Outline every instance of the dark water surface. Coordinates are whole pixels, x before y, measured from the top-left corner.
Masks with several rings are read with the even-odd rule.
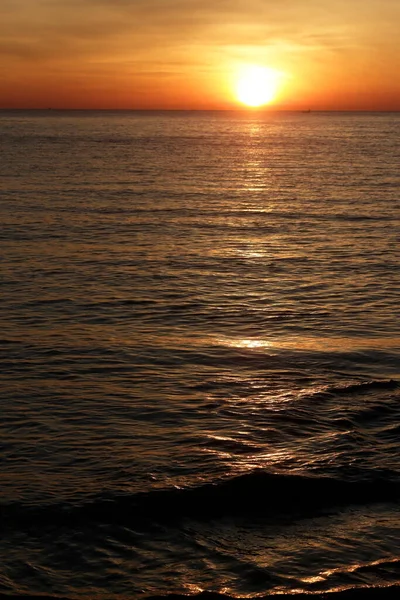
[[[400,277],[399,264],[400,114],[259,113],[11,112],[0,112],[0,218],[2,225],[1,367],[1,547],[0,595],[39,595],[98,600],[211,592],[235,597],[346,590],[356,599],[360,589],[400,584]]]

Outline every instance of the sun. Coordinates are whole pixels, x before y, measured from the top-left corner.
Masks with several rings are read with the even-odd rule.
[[[236,87],[236,94],[239,101],[244,104],[250,107],[257,107],[265,105],[271,102],[275,97],[278,91],[280,75],[279,72],[269,68],[258,66],[248,66],[242,70],[239,76]]]

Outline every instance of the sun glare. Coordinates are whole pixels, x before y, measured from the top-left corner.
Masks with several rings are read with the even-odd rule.
[[[252,66],[244,68],[239,76],[236,89],[237,98],[242,103],[250,107],[258,107],[270,103],[275,97],[277,93],[279,84],[280,74],[272,69],[258,66]]]

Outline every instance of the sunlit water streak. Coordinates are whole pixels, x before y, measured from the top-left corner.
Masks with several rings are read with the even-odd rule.
[[[239,596],[377,586],[399,582],[400,353],[399,202],[400,118],[398,114],[118,113],[50,112],[0,112],[2,259],[1,399],[2,563],[0,590],[11,594],[36,593],[85,598],[125,598],[129,596],[210,591]]]

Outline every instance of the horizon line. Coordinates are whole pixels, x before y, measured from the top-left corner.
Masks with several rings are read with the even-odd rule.
[[[363,108],[357,109],[329,109],[283,108],[261,108],[248,108],[244,107],[230,108],[132,108],[110,108],[64,107],[0,107],[0,111],[30,111],[55,112],[60,111],[93,112],[187,112],[242,112],[250,114],[279,112],[293,112],[306,114],[315,113],[324,113],[328,112],[335,113],[357,113],[361,112],[370,113],[395,113],[400,112],[400,108],[396,109],[367,109]]]

